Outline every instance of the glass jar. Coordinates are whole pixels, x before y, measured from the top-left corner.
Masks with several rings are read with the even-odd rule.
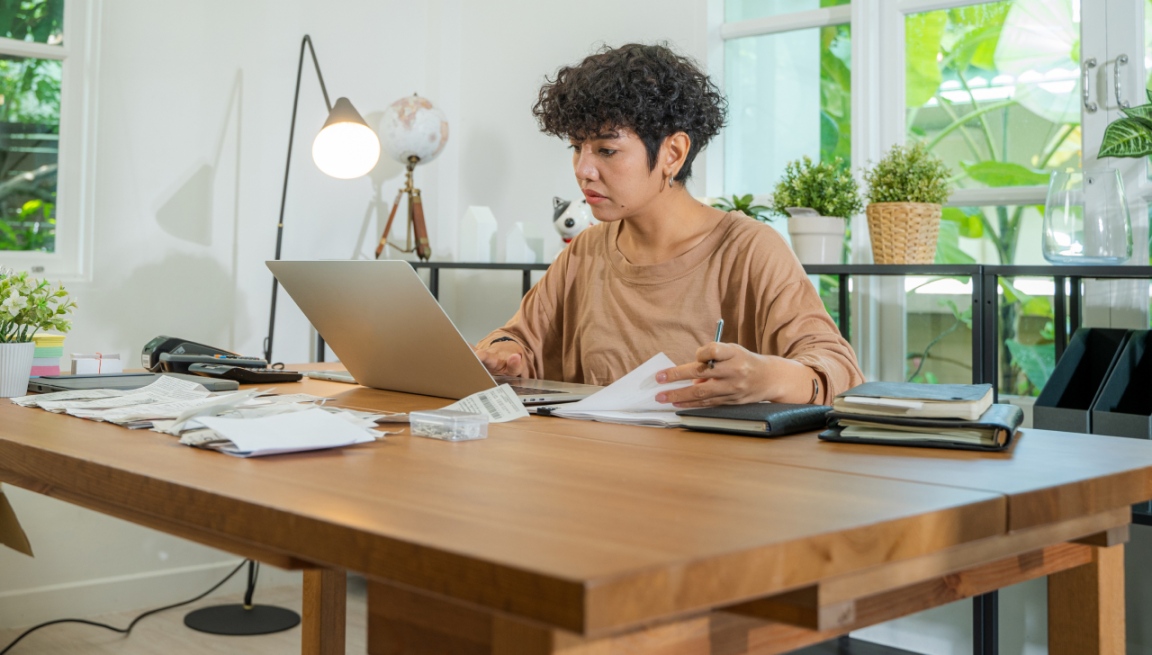
[[[1132,232],[1130,215],[1121,175],[1118,170],[1103,168],[1080,172],[1055,171],[1051,176],[1045,207],[1043,233],[1043,257],[1053,264],[1122,264],[1132,256]]]

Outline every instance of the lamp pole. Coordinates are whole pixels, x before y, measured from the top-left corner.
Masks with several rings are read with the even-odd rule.
[[[311,56],[328,112],[333,110],[310,36],[305,34],[301,42],[294,96],[286,162],[277,228],[277,233],[274,260],[280,261],[286,200],[298,105],[305,53],[305,48]],[[273,275],[270,313],[268,333],[264,341],[264,359],[271,364],[278,291],[278,281]]]

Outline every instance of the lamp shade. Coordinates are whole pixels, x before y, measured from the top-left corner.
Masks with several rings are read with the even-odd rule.
[[[366,123],[347,98],[341,97],[334,104],[326,122],[314,141],[312,151],[314,162],[321,171],[330,176],[341,179],[351,179],[365,175],[376,165],[380,155],[380,141],[376,134]]]

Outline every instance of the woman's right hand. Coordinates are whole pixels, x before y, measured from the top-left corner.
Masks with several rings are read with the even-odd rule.
[[[527,371],[524,348],[514,341],[506,340],[486,345],[478,344],[474,349],[478,357],[491,374],[496,375],[518,377],[524,377]]]

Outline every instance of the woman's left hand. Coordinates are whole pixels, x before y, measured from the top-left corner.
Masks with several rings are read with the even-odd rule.
[[[684,408],[705,407],[766,401],[804,403],[812,396],[812,380],[817,376],[813,370],[801,363],[781,357],[757,354],[737,344],[727,343],[710,343],[698,349],[695,362],[660,371],[655,378],[660,383],[691,379],[696,382],[688,387],[659,393],[655,400]]]

